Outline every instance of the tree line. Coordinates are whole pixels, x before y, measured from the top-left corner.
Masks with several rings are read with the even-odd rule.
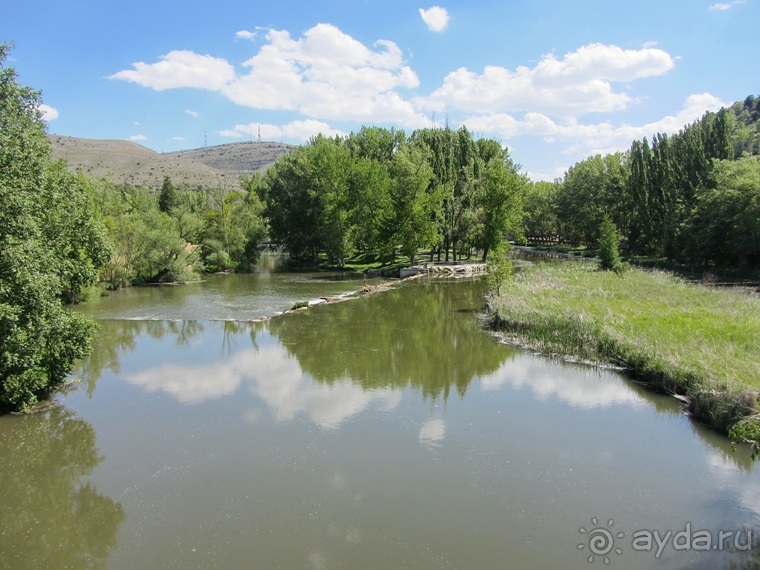
[[[479,251],[483,258],[507,235],[520,235],[522,200],[528,182],[504,148],[494,139],[474,139],[465,126],[455,130],[447,128],[417,130],[407,137],[403,131],[378,127],[365,127],[344,138],[318,136],[281,159],[262,177],[249,180],[262,200],[271,240],[285,245],[292,256],[316,260],[323,252],[332,263],[342,264],[346,258],[357,252],[372,252],[391,263],[398,252],[409,257],[413,263],[420,248],[431,250],[447,261]]]
[[[259,252],[258,247],[267,232],[261,214],[262,206],[251,186],[244,183],[241,188],[176,188],[168,177],[164,178],[162,188],[156,193],[148,189],[114,184],[110,179],[90,179],[83,177],[89,187],[97,216],[105,228],[107,239],[112,244],[113,252],[101,271],[101,281],[113,289],[132,284],[138,284],[187,281],[206,271],[213,272],[237,270],[248,271],[255,265]]]
[[[447,261],[479,252],[484,260],[505,236],[521,236],[522,199],[529,182],[497,141],[486,139],[475,140],[467,129],[420,129],[407,138],[403,131],[367,126],[349,136],[331,138],[320,135],[280,160],[265,174],[241,178],[240,188],[176,188],[167,176],[158,192],[79,175],[75,176],[91,198],[95,217],[102,224],[111,252],[100,273],[100,280],[112,289],[132,284],[186,281],[201,272],[248,271],[255,266],[262,244],[267,240],[286,247],[291,257],[316,264],[323,254],[331,264],[341,265],[354,253],[370,253],[389,263],[400,253],[414,260],[420,249],[428,249]]]
[[[709,113],[672,136],[658,133],[650,140],[635,140],[627,152],[592,156],[572,166],[561,180],[534,183],[528,190],[525,201],[525,234],[534,241],[557,241],[569,244],[597,245],[602,225],[609,218],[622,238],[622,246],[629,255],[667,259],[675,262],[711,266],[760,266],[760,148],[758,132],[760,113],[760,99],[750,96],[744,101],[714,113]]]

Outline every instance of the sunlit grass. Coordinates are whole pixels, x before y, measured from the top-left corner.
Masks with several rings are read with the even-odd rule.
[[[700,393],[717,392],[728,394],[760,390],[760,297],[746,291],[693,285],[665,272],[632,269],[621,276],[611,272],[598,271],[594,265],[574,263],[540,265],[520,273],[503,288],[501,296],[489,300],[494,326],[517,336],[520,341],[542,352],[574,355],[583,358],[609,362],[626,368],[638,377],[652,382],[669,391],[692,396]],[[710,423],[729,424],[736,420],[732,418]]]

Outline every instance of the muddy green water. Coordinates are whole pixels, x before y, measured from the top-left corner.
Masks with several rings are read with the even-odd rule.
[[[760,528],[760,472],[743,449],[735,453],[724,438],[689,420],[674,400],[648,392],[615,373],[543,358],[497,343],[478,323],[483,290],[477,281],[421,281],[369,297],[314,308],[260,323],[227,321],[281,311],[297,300],[349,292],[362,283],[324,274],[267,273],[249,276],[214,276],[201,285],[132,290],[81,308],[103,319],[92,357],[79,366],[80,387],[58,398],[60,407],[29,417],[0,417],[0,568],[399,568],[526,569],[606,567],[617,568],[752,568],[759,551],[730,552],[735,536],[718,545],[718,532],[740,532],[738,546],[746,544],[747,530]],[[655,538],[646,552],[646,532],[672,533],[660,553]]]

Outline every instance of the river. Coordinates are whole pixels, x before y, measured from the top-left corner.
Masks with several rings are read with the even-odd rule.
[[[79,387],[57,397],[60,405],[36,416],[0,416],[0,568],[400,568],[525,569],[606,567],[621,568],[756,568],[759,548],[744,550],[749,530],[760,529],[760,471],[743,448],[734,453],[725,437],[691,421],[674,399],[647,391],[616,372],[545,358],[499,343],[481,327],[482,282],[461,280],[419,280],[388,291],[257,322],[242,322],[287,309],[296,301],[343,294],[362,288],[362,277],[323,273],[284,273],[266,270],[247,276],[211,276],[202,284],[121,291],[78,308],[100,319],[93,355],[78,366]]]

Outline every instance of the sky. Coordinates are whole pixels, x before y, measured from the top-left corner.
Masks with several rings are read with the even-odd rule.
[[[660,132],[674,133],[703,114],[760,92],[757,79],[760,75],[760,0],[643,0],[623,2],[618,0],[437,0],[433,3],[403,0],[240,1],[48,0],[7,1],[1,12],[0,41],[15,44],[6,65],[15,67],[21,83],[42,91],[49,133],[79,137],[130,140],[161,153],[239,141],[261,140],[303,144],[316,134],[346,135],[368,124],[412,131],[419,128],[465,125],[475,136],[498,139],[533,180],[553,180],[586,156],[628,149],[632,141]]]

